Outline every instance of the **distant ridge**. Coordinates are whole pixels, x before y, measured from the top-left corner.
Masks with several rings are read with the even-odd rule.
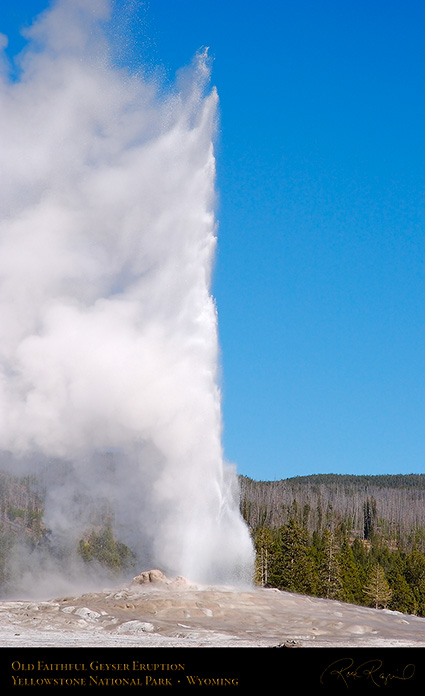
[[[327,474],[314,474],[302,476],[296,476],[274,481],[264,480],[256,480],[240,474],[240,479],[244,479],[256,483],[272,484],[286,482],[317,485],[317,484],[330,485],[350,484],[359,485],[370,485],[393,488],[404,487],[408,488],[413,487],[425,488],[425,474],[386,474],[372,475],[338,474],[331,473]]]
[[[373,518],[374,528],[379,530],[387,537],[405,537],[419,529],[425,530],[425,474],[354,475],[350,474],[315,474],[306,476],[298,476],[276,481],[256,481],[246,476],[239,476],[241,496],[241,511],[246,521],[251,529],[263,526],[278,527],[288,523],[291,516],[298,515],[310,533],[322,530],[326,517],[332,514],[333,524],[344,523],[356,535],[362,536],[365,523],[365,509]]]

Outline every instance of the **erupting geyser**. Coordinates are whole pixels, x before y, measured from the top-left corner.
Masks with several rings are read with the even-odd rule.
[[[46,483],[45,524],[51,531],[51,544],[61,547],[81,537],[95,510],[108,509],[117,538],[132,547],[142,564],[148,563],[201,582],[232,582],[249,579],[253,557],[249,534],[239,514],[235,473],[222,462],[220,393],[217,383],[217,323],[215,306],[209,288],[215,245],[214,189],[215,172],[212,142],[216,125],[217,95],[208,88],[209,72],[207,55],[201,53],[167,93],[152,81],[113,65],[112,53],[102,29],[111,11],[107,0],[61,0],[28,30],[29,44],[21,58],[20,79],[9,78],[6,58],[1,61],[0,123],[2,183],[0,190],[0,468],[21,472],[36,471]]]

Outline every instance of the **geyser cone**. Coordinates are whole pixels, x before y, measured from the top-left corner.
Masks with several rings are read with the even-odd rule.
[[[213,137],[216,125],[217,95],[208,88],[208,58],[201,53],[168,94],[136,75],[114,67],[100,23],[108,17],[108,2],[61,1],[42,16],[28,33],[30,43],[21,61],[22,73],[18,81],[2,76],[0,110],[2,165],[0,252],[0,449],[7,454],[9,469],[41,471],[47,486],[45,521],[53,539],[76,541],[93,519],[95,510],[106,506],[118,538],[131,546],[140,559],[196,580],[229,582],[251,573],[252,553],[249,535],[239,515],[234,473],[225,467],[222,454],[220,393],[217,384],[217,316],[209,285],[215,244]]]

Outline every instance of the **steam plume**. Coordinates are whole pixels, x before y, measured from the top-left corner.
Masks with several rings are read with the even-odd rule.
[[[201,53],[166,95],[151,82],[115,66],[102,27],[111,12],[107,0],[60,0],[28,30],[29,45],[21,59],[20,79],[9,79],[6,59],[1,61],[0,126],[2,182],[0,198],[0,461],[11,470],[42,472],[47,486],[46,523],[58,543],[79,537],[95,508],[106,504],[113,512],[116,535],[134,549],[140,559],[195,580],[233,582],[251,570],[250,537],[239,515],[234,472],[222,462],[220,393],[217,383],[217,316],[209,286],[216,242],[214,208],[215,163],[212,144],[216,126],[217,94],[209,88],[208,57]]]

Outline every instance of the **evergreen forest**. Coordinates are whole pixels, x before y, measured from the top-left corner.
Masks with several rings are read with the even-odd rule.
[[[254,481],[247,477],[240,476],[241,512],[251,531],[256,553],[255,580],[258,585],[377,608],[386,608],[404,613],[425,616],[425,475],[354,476],[329,474],[299,477],[273,482]]]

